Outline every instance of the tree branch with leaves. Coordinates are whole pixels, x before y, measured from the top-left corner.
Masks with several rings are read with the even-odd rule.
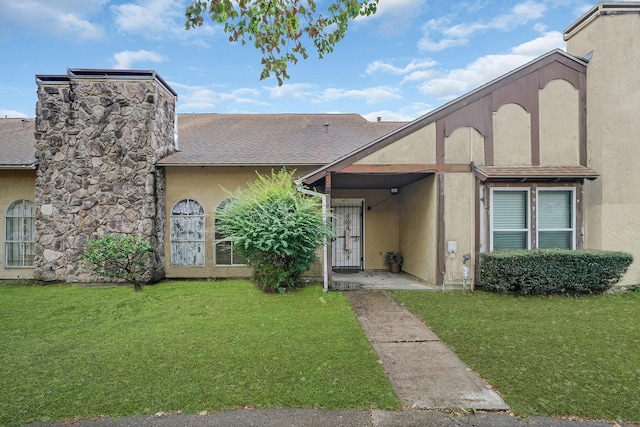
[[[334,46],[345,37],[350,21],[358,17],[373,15],[377,10],[378,0],[337,0],[328,6],[325,11],[320,11],[313,0],[194,0],[191,6],[186,7],[186,29],[192,29],[203,25],[205,16],[209,16],[214,23],[223,24],[224,32],[228,34],[230,42],[251,43],[262,53],[262,69],[260,79],[269,78],[273,72],[280,86],[289,76],[286,67],[308,57],[307,45],[312,44],[320,58],[334,50]]]

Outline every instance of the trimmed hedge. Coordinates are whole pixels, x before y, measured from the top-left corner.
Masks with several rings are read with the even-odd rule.
[[[515,293],[528,295],[570,294],[568,295],[599,293],[606,291],[622,277],[633,260],[632,255],[621,252],[585,250],[519,250],[515,251],[500,251],[481,254],[480,275],[480,284],[483,289],[500,293]]]

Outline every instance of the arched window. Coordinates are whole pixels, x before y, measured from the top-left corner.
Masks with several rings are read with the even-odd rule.
[[[218,221],[216,218],[215,223],[215,261],[216,265],[242,265],[246,264],[246,260],[234,251],[234,243],[224,235],[218,231]],[[228,199],[221,202],[216,209],[216,213],[224,209],[224,207],[233,199]]]
[[[9,207],[6,213],[5,246],[5,267],[34,267],[35,231],[34,223],[35,219],[35,207],[34,203],[28,200],[19,200],[12,203]]]
[[[170,225],[171,266],[203,266],[205,258],[205,219],[203,207],[196,201],[191,199],[185,199],[176,203],[171,210]]]

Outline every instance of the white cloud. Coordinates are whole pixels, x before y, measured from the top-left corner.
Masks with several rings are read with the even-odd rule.
[[[315,85],[306,83],[294,84],[286,84],[286,83],[281,86],[263,87],[269,94],[271,98],[284,98],[303,99],[307,99],[315,97],[314,92],[316,89]]]
[[[438,41],[434,41],[429,38],[425,36],[419,40],[418,45],[419,49],[433,52],[437,52],[448,49],[453,47],[465,45],[469,41],[463,38],[457,39],[444,38]]]
[[[559,48],[564,50],[566,47],[566,42],[564,42],[562,33],[555,31],[551,31],[542,34],[542,36],[527,42],[520,44],[512,49],[512,53],[529,56],[532,59],[545,53],[551,50]]]
[[[374,74],[378,72],[381,72],[398,75],[402,75],[426,68],[429,68],[437,65],[437,61],[428,59],[420,60],[415,60],[415,59],[403,67],[397,67],[394,65],[378,60],[367,65],[366,74]]]
[[[421,81],[427,80],[435,77],[438,75],[438,71],[434,69],[426,70],[415,71],[410,73],[404,77],[401,83]]]
[[[0,107],[0,120],[3,118],[28,118],[29,116],[21,112],[16,111],[12,110],[8,110],[2,109]]]
[[[427,21],[422,28],[424,35],[422,39],[417,43],[420,50],[432,51],[440,51],[457,46],[466,45],[473,34],[490,30],[509,31],[515,28],[526,24],[542,17],[547,9],[547,6],[543,3],[531,0],[527,0],[517,4],[507,13],[495,17],[489,21],[478,21],[470,23],[462,23],[450,25],[453,18],[450,16],[445,16]],[[440,37],[434,37],[434,34]]]
[[[213,27],[205,24],[196,31],[184,31],[184,16],[185,4],[184,0],[136,0],[132,2],[111,6],[111,9],[115,15],[115,24],[120,31],[132,34],[138,34],[151,39],[159,39],[176,37],[185,38],[209,34],[213,31]]]
[[[375,14],[367,17],[358,17],[355,22],[366,21],[375,21],[379,26],[379,31],[383,34],[397,36],[410,28],[409,24],[420,12],[427,0],[381,0],[377,6],[377,10]]]
[[[114,65],[113,69],[128,69],[132,68],[132,64],[138,62],[151,62],[158,63],[163,62],[167,59],[164,56],[156,52],[143,50],[139,50],[137,51],[125,51],[119,52],[113,55],[116,61],[116,65]]]
[[[398,111],[382,110],[374,111],[363,115],[368,121],[376,121],[379,116],[382,121],[411,121],[434,109],[431,105],[424,103],[412,103],[402,107]]]
[[[448,100],[460,95],[474,88],[482,85],[520,66],[551,50],[558,48],[564,48],[565,44],[562,39],[562,34],[556,31],[545,33],[540,37],[512,48],[510,53],[489,55],[478,58],[464,68],[454,69],[443,75],[425,82],[419,87],[422,93],[444,100]]]
[[[181,112],[211,112],[220,109],[221,105],[227,103],[245,105],[266,105],[266,103],[260,100],[261,93],[258,90],[250,88],[242,88],[227,92],[215,91],[208,87],[202,86],[193,86],[172,82],[171,85],[179,94],[178,110]]]
[[[331,102],[349,99],[363,100],[368,104],[373,104],[379,102],[401,98],[398,88],[383,86],[374,87],[363,89],[356,89],[350,90],[338,88],[333,88],[319,89],[317,85],[309,84],[284,84],[281,86],[267,87],[263,88],[269,93],[271,98],[280,99],[300,99],[317,104],[325,102]]]
[[[97,0],[88,2],[84,0],[64,0],[53,2],[49,0],[23,0],[21,1],[3,1],[0,5],[0,25],[15,28],[22,30],[26,28],[30,31],[44,32],[53,36],[83,41],[104,38],[104,30],[101,26],[91,22],[88,17],[99,11],[108,0]]]
[[[382,86],[358,90],[348,90],[336,88],[331,88],[323,90],[320,98],[324,101],[335,101],[343,99],[363,99],[367,104],[371,104],[394,99],[400,99],[401,97],[397,88]]]
[[[392,14],[400,15],[411,16],[412,11],[420,8],[424,4],[426,0],[385,0],[378,3],[376,15],[378,17],[384,17],[385,15]]]

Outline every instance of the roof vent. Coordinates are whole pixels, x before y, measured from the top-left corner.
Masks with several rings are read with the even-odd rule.
[[[327,134],[329,133],[329,125],[330,127],[329,123],[325,123],[324,126],[326,135]]]
[[[381,122],[382,118],[383,117],[379,116],[377,118],[377,122]]]

